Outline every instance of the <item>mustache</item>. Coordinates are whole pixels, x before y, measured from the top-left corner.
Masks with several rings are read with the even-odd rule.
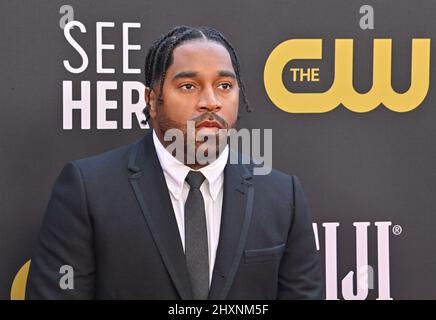
[[[228,129],[228,122],[223,118],[215,113],[211,112],[207,112],[191,119],[191,121],[194,121],[196,126],[197,126],[197,124],[207,120],[210,121],[215,121],[219,123],[220,124],[222,128]]]

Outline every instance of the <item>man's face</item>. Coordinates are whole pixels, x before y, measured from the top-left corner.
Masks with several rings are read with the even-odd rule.
[[[163,87],[162,104],[157,105],[158,84],[150,94],[150,114],[154,128],[161,141],[166,145],[163,138],[166,131],[170,129],[180,129],[186,137],[187,129],[187,121],[195,121],[195,127],[196,134],[217,134],[219,129],[228,129],[234,127],[237,119],[239,100],[239,88],[230,56],[226,48],[217,42],[202,40],[193,40],[178,46],[173,52],[173,62],[167,70]]]

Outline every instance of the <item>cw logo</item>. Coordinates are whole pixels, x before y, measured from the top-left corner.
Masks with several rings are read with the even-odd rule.
[[[285,86],[282,80],[282,72],[285,66],[289,61],[299,59],[322,59],[322,39],[293,39],[282,42],[270,54],[266,62],[264,70],[264,83],[267,94],[273,103],[279,108],[290,113],[321,113],[328,112],[336,108],[341,103],[348,109],[355,112],[367,112],[376,108],[382,103],[389,109],[396,112],[408,112],[419,106],[426,96],[429,88],[430,50],[430,39],[412,39],[411,83],[407,92],[401,93],[395,92],[391,85],[392,39],[374,39],[373,66],[373,79],[372,88],[366,93],[356,92],[353,86],[353,39],[335,39],[335,56],[334,79],[332,86],[327,91],[320,93],[291,93]]]

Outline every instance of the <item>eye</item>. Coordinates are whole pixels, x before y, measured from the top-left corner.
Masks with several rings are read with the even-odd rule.
[[[231,89],[232,88],[232,84],[228,83],[221,83],[219,86],[220,88],[226,91]]]
[[[179,87],[186,91],[192,91],[195,87],[194,85],[190,83],[187,83],[182,85]]]

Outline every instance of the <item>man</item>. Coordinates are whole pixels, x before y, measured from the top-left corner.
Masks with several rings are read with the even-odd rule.
[[[145,69],[146,101],[146,121],[150,120],[154,130],[137,142],[100,155],[67,163],[55,183],[31,266],[26,298],[39,299],[306,299],[320,299],[322,295],[319,264],[307,205],[298,179],[273,170],[267,175],[253,175],[253,164],[230,163],[229,146],[210,148],[209,152],[216,152],[217,159],[208,164],[188,163],[188,121],[195,122],[195,133],[216,137],[222,142],[221,130],[233,128],[237,120],[240,93],[248,109],[237,56],[231,44],[216,30],[209,28],[194,28],[182,26],[172,30],[154,43],[147,54]],[[170,143],[164,136],[173,128],[183,132],[185,153],[177,159],[167,148]],[[73,283],[67,284],[61,269],[73,271]],[[194,151],[200,147],[196,141]]]

